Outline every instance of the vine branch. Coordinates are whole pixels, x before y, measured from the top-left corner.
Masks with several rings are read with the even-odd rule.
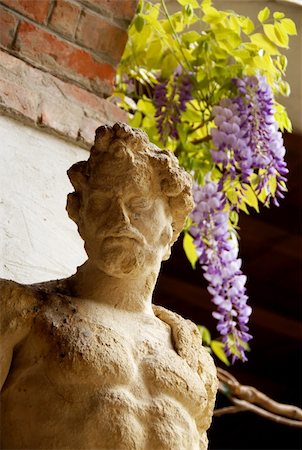
[[[243,385],[232,375],[228,372],[218,367],[217,371],[219,382],[219,391],[228,397],[228,398],[233,404],[233,406],[218,409],[214,411],[214,416],[218,417],[225,414],[231,414],[244,411],[251,411],[263,417],[278,423],[293,427],[302,428],[302,409],[296,406],[279,403],[269,397],[268,396],[252,386]]]

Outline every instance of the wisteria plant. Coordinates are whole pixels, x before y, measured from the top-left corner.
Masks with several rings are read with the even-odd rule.
[[[284,79],[287,61],[281,51],[288,48],[289,35],[296,34],[295,23],[281,12],[271,13],[267,6],[259,12],[256,26],[249,18],[232,11],[218,11],[209,0],[177,0],[181,10],[170,15],[163,0],[157,4],[140,2],[136,16],[129,30],[129,40],[118,70],[115,97],[128,112],[130,125],[145,129],[151,141],[174,152],[182,166],[193,175],[195,208],[184,231],[184,250],[193,267],[199,259],[216,309],[212,315],[217,319],[221,345],[212,346],[213,351],[224,361],[245,360],[250,338],[248,320],[251,312],[245,287],[246,277],[241,270],[241,261],[238,257],[238,213],[248,213],[250,207],[259,212],[259,202],[268,207],[272,204],[278,205],[286,190],[287,167],[284,160],[285,150],[280,130],[291,131],[291,124],[284,107],[275,100],[278,95],[289,95],[289,85]]]

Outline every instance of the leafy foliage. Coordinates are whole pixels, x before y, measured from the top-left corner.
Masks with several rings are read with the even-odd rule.
[[[213,157],[213,149],[217,150],[213,137],[219,130],[215,116],[215,107],[238,97],[238,87],[234,80],[264,79],[272,96],[271,101],[275,120],[281,130],[291,131],[291,123],[284,107],[274,99],[279,95],[288,96],[291,90],[284,78],[288,59],[280,52],[288,48],[289,36],[296,34],[295,23],[281,12],[272,13],[267,6],[259,12],[256,25],[249,17],[240,15],[233,11],[220,11],[214,7],[211,0],[178,0],[179,11],[169,14],[164,0],[156,4],[141,0],[135,18],[130,27],[128,43],[118,69],[114,96],[128,113],[130,125],[144,129],[153,143],[175,152],[181,165],[194,176],[196,182],[202,187],[208,178],[218,183],[226,199],[224,210],[228,211],[230,233],[236,237],[238,228],[238,214],[242,211],[248,214],[250,207],[259,213],[259,202],[269,207],[269,199],[285,190],[284,175],[277,170],[259,165],[243,175],[238,171],[231,176],[226,173],[224,165]],[[187,227],[184,237],[184,249],[189,260],[194,268],[198,258],[194,242]],[[221,353],[221,345],[213,345],[213,350],[217,355]],[[231,352],[236,355],[236,344]],[[262,96],[268,95],[264,88]],[[263,133],[260,127],[257,134]],[[257,95],[257,86],[253,89]]]

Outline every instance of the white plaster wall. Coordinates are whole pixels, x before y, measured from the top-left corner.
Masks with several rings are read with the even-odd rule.
[[[74,162],[88,158],[88,152],[74,145],[36,129],[25,126],[18,122],[6,117],[0,117],[0,277],[10,279],[24,283],[30,283],[59,278],[72,274],[75,270],[85,259],[82,240],[78,235],[75,224],[69,219],[65,210],[66,198],[67,193],[73,190],[67,176],[66,171]]]

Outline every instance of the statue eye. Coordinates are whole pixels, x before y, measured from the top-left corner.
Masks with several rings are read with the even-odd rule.
[[[130,209],[134,211],[141,211],[148,210],[151,206],[151,202],[143,198],[136,198],[131,201],[129,207],[130,205]]]
[[[105,198],[98,198],[94,197],[96,198],[91,198],[89,201],[89,209],[95,213],[95,214],[99,214],[105,211],[109,208],[110,204],[110,202]]]

